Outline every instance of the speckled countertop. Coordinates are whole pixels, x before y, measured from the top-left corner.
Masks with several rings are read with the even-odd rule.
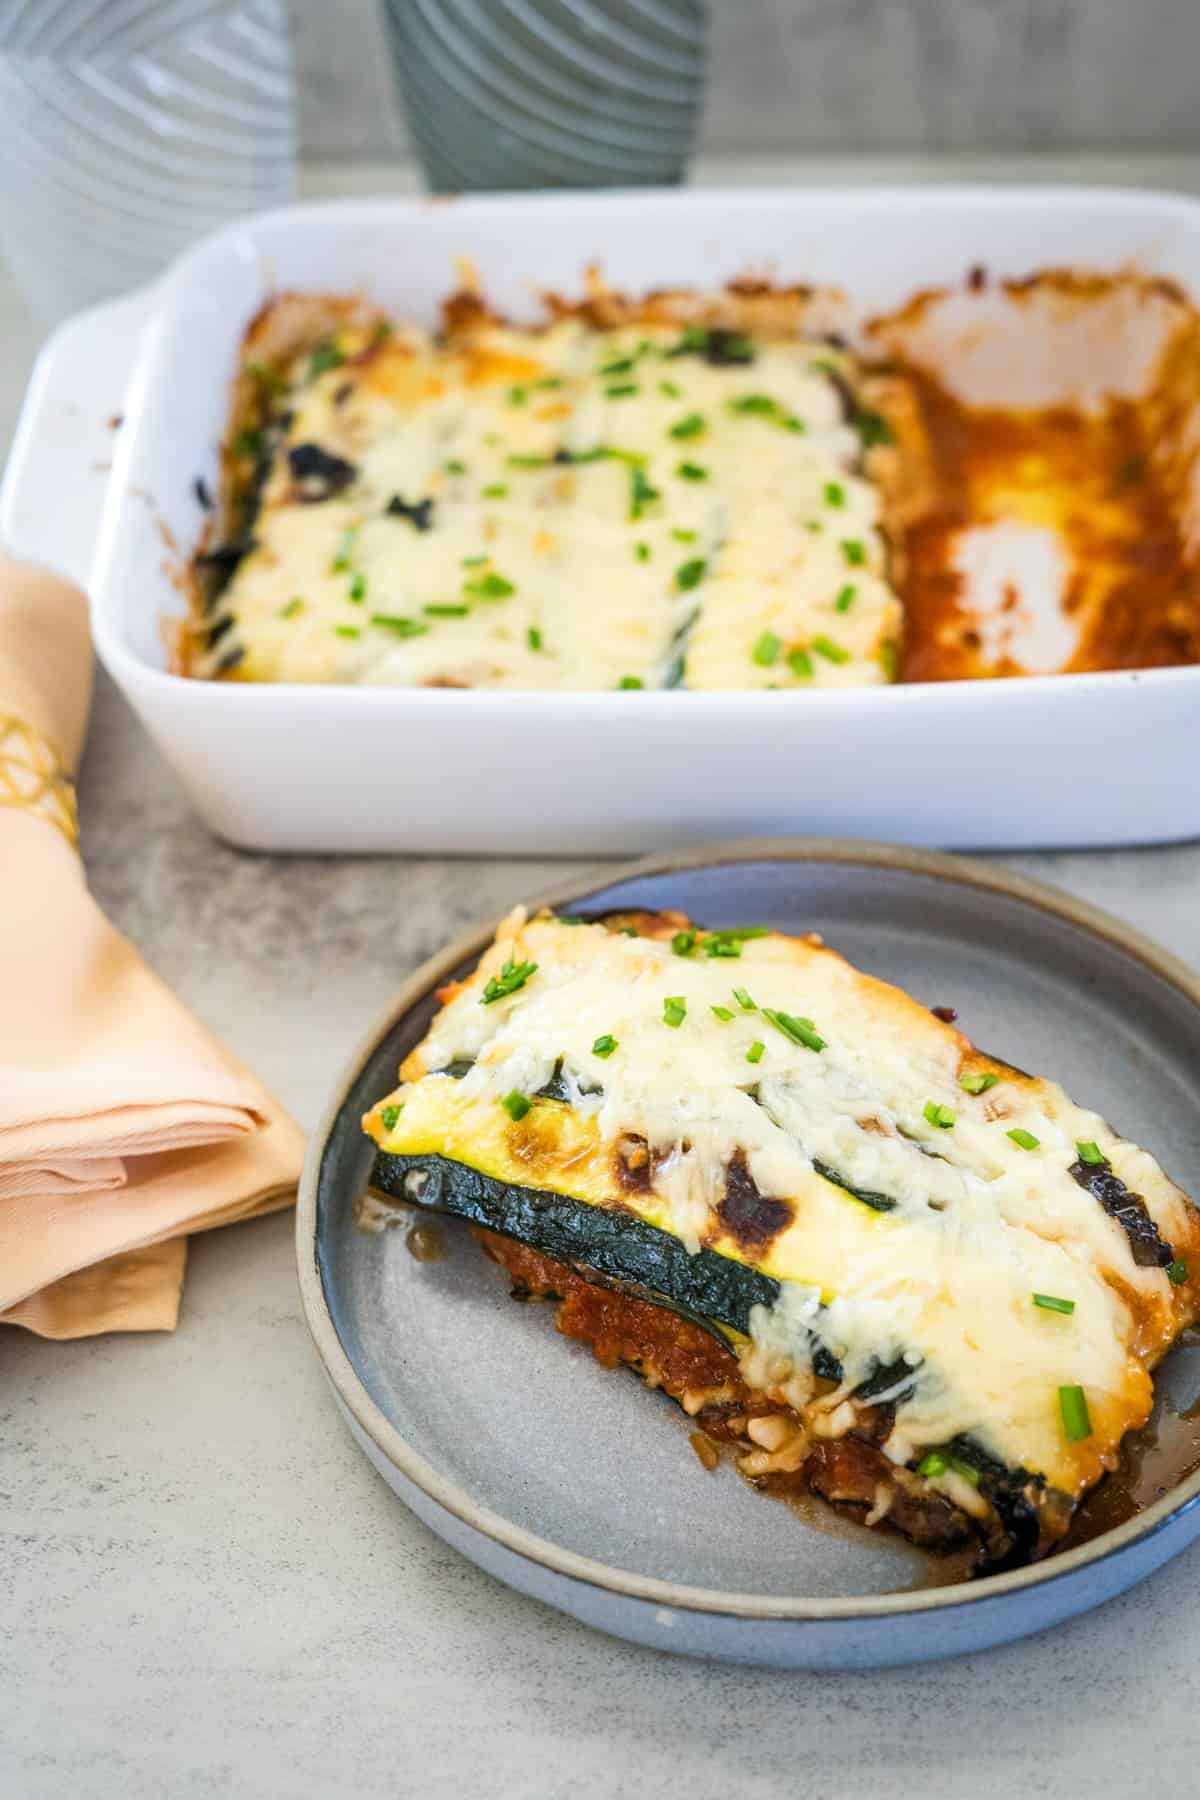
[[[853,1796],[1055,1797],[1082,1782],[1095,1800],[1143,1789],[1167,1800],[1196,1793],[1200,1715],[1189,1699],[1200,1654],[1200,1545],[1103,1610],[1041,1638],[955,1663],[853,1676],[786,1675],[693,1664],[608,1640],[504,1589],[449,1551],[403,1509],[352,1444],[335,1412],[299,1312],[289,1215],[214,1234],[194,1244],[181,1326],[175,1335],[52,1345],[9,1330],[0,1342],[0,1789],[15,1800],[387,1797],[640,1795]],[[199,1014],[308,1123],[366,1023],[410,969],[462,926],[570,873],[561,863],[256,858],[215,844],[110,684],[100,681],[81,787],[85,856],[98,900]],[[1200,964],[1200,846],[1012,858],[1013,865],[1112,909]],[[36,337],[6,288],[0,291],[0,429],[11,422]]]

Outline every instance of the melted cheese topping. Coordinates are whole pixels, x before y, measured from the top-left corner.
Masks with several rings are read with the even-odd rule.
[[[1124,1231],[1068,1173],[1079,1141],[1098,1143],[1115,1173],[1140,1195],[1174,1254],[1200,1268],[1198,1214],[1148,1153],[1125,1141],[1055,1085],[982,1058],[961,1035],[900,991],[860,973],[815,940],[768,935],[742,942],[739,957],[673,954],[670,942],[515,914],[469,981],[455,992],[407,1063],[391,1130],[376,1107],[366,1123],[383,1148],[405,1154],[437,1153],[522,1185],[546,1187],[601,1206],[618,1201],[696,1250],[703,1244],[780,1280],[781,1299],[752,1320],[755,1349],[764,1362],[810,1368],[813,1332],[844,1364],[845,1390],[895,1362],[912,1369],[911,1385],[899,1384],[890,1454],[905,1461],[964,1432],[1009,1467],[1024,1466],[1074,1497],[1111,1465],[1122,1432],[1145,1421],[1152,1399],[1149,1369],[1195,1312],[1193,1283],[1174,1287],[1161,1270],[1136,1266]],[[788,1220],[764,1248],[748,1250],[718,1216],[731,1162],[739,1152],[760,1194],[788,1202]],[[648,1192],[630,1191],[619,1183],[613,1148],[632,1135],[647,1141],[654,1176]],[[1093,1431],[1082,1443],[1066,1441],[1057,1390],[1083,1386]],[[534,1096],[559,1068],[570,1102],[539,1100],[516,1122],[499,1102],[513,1091]],[[482,1004],[483,986],[511,960],[538,965],[516,991]],[[764,1007],[811,1019],[824,1047],[813,1051],[770,1024]],[[959,1075],[990,1070],[999,1081],[981,1096],[963,1090]],[[1034,1306],[1035,1292],[1075,1302],[1070,1317]],[[889,1196],[893,1210],[875,1211],[848,1188]],[[950,1109],[953,1125],[933,1126],[925,1115],[929,1103]],[[439,1071],[466,1059],[472,1066],[460,1080]],[[1032,1151],[1012,1141],[1013,1128],[1038,1139]],[[611,1035],[617,1048],[601,1057],[593,1045]],[[755,1004],[747,1011],[732,991],[738,986]]]
[[[755,688],[876,683],[889,679],[901,608],[886,579],[876,490],[859,472],[860,439],[845,419],[840,390],[855,374],[847,356],[805,341],[755,342],[752,361],[713,364],[697,353],[678,354],[680,330],[655,324],[602,333],[573,318],[533,333],[490,324],[446,345],[412,331],[294,386],[285,399],[290,421],[266,482],[253,540],[211,618],[219,628],[198,672],[216,674],[237,660],[236,679],[599,690],[621,687]],[[354,479],[328,499],[305,499],[285,452],[312,443],[353,465]],[[387,508],[397,495],[406,506],[431,500],[425,525]]]

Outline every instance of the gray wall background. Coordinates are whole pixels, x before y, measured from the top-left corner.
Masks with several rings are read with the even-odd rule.
[[[1200,0],[710,0],[710,82],[700,147],[721,153],[786,149],[839,152],[883,150],[1089,148],[1185,149],[1200,145]],[[391,156],[403,152],[406,138],[392,89],[379,12],[372,0],[292,0],[304,151],[313,156]]]

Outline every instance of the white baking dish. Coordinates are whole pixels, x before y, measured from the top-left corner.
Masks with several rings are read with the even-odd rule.
[[[276,289],[362,290],[397,313],[431,321],[465,254],[503,310],[530,316],[533,283],[576,292],[584,265],[597,259],[617,287],[708,286],[751,270],[843,288],[863,313],[895,306],[923,286],[959,282],[972,264],[1018,277],[1048,263],[1112,270],[1132,264],[1200,294],[1200,205],[1181,198],[1104,189],[896,189],[662,193],[334,203],[291,208],[234,226],[195,249],[140,308],[102,309],[65,328],[45,351],[3,491],[0,527],[12,548],[88,577],[98,652],[215,831],[240,845],[281,851],[621,852],[737,833],[832,832],[974,848],[1156,842],[1200,831],[1200,667],[827,692],[570,694],[208,684],[166,674],[158,619],[183,607],[171,580],[171,547],[190,548],[202,523],[193,478],[212,475],[241,333],[252,313]],[[122,411],[95,554],[88,543],[102,419]],[[1114,386],[1133,379],[1142,353],[1134,320],[1128,346],[1110,346]],[[1079,383],[1106,386],[1093,344],[1080,340]]]

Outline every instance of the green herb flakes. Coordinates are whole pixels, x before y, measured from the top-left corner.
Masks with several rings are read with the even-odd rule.
[[[483,988],[480,1004],[486,1005],[508,996],[522,988],[536,971],[539,966],[533,961],[524,961],[519,963],[510,958],[503,965],[499,976],[491,976]]]
[[[815,1052],[823,1051],[827,1042],[820,1036],[811,1020],[786,1013],[778,1009],[763,1007],[762,1015],[783,1034],[795,1042]]]
[[[675,996],[664,999],[663,1008],[663,1023],[672,1028],[677,1028],[681,1026],[686,1016],[687,1005],[685,996]]]
[[[493,570],[489,570],[478,579],[463,582],[464,591],[482,600],[499,600],[507,598],[516,592],[515,584]]]
[[[429,628],[423,623],[408,616],[373,613],[370,617],[370,623],[374,626],[387,630],[402,638],[410,638],[426,634]]]

